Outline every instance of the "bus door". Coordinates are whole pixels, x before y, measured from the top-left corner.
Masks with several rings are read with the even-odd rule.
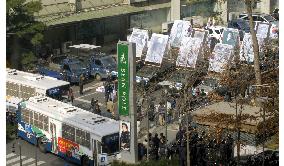
[[[94,166],[97,166],[99,162],[98,161],[98,154],[101,154],[101,143],[100,142],[93,139],[92,140],[92,150],[93,154]]]
[[[57,146],[58,148],[57,144],[57,140],[56,129],[56,125],[54,123],[50,122],[50,128],[52,143],[51,141],[52,147],[51,151],[56,154],[57,154],[58,150],[57,152],[58,149]]]

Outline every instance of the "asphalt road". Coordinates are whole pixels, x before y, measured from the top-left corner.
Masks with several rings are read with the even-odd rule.
[[[15,140],[10,142],[7,142],[6,147],[6,158],[7,166],[20,166],[20,153],[19,146],[17,141],[19,141],[21,145],[21,149],[22,159],[23,166],[28,166],[35,165],[35,147],[27,142],[23,140],[19,139],[20,140]],[[83,95],[79,95],[79,86],[73,85],[72,87],[74,94],[75,99],[73,105],[84,109],[89,111],[92,98],[99,101],[99,105],[101,106],[101,110],[106,110],[106,105],[103,92],[97,92],[96,89],[101,86],[103,86],[103,81],[92,80],[88,83],[84,85]],[[70,166],[74,166],[74,164],[68,162],[53,154],[49,153],[45,154],[41,152],[37,149],[37,160],[39,166],[63,166],[66,162]],[[173,124],[168,127],[168,138],[169,142],[174,140],[177,129],[176,130]],[[165,126],[156,126],[153,124],[150,126],[155,126],[150,129],[150,133],[158,133],[162,132],[165,134]],[[157,96],[156,101],[157,102],[163,97],[156,94],[153,96]],[[143,142],[146,137],[143,135],[139,142]],[[12,152],[13,143],[15,143],[15,152]],[[144,126],[147,124],[142,124],[140,125]],[[145,121],[141,123],[146,123]]]
[[[18,140],[14,140],[10,142],[7,142],[6,147],[6,165],[9,166],[20,166],[20,148],[19,148],[21,145],[21,151],[22,165],[25,166],[35,166],[36,161],[35,159],[36,153],[37,155],[37,165],[40,166],[64,166],[65,163],[67,163],[71,166],[75,166],[76,165],[67,162],[62,159],[54,154],[48,153],[45,154],[39,151],[39,148],[35,148],[35,146],[23,140],[19,139]],[[12,152],[13,146],[14,143],[15,145],[15,152]],[[20,145],[18,143],[19,141]],[[37,153],[36,152],[37,149]]]
[[[22,165],[25,166],[35,166],[35,161],[36,163],[35,156],[35,146],[23,140],[19,139],[18,140],[14,140],[6,143],[6,165],[9,166],[20,166],[20,151],[18,142],[20,142],[21,147]],[[106,107],[104,103],[104,93],[100,92],[96,92],[96,88],[103,85],[103,81],[99,81],[93,80],[91,82],[84,85],[84,94],[82,95],[79,94],[79,87],[77,86],[72,86],[74,92],[75,100],[73,104],[73,105],[77,106],[86,110],[89,110],[90,106],[91,99],[93,98],[98,100],[100,105],[101,105],[101,109],[106,109]],[[40,152],[38,148],[37,149],[37,160],[38,166],[64,166],[65,163],[68,163],[69,166],[76,166],[73,164],[68,162],[53,154],[49,153],[43,154],[45,153]],[[12,152],[13,146],[14,143],[15,145],[15,152]]]

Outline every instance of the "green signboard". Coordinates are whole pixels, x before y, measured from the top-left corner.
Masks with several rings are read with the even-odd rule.
[[[117,47],[118,57],[118,104],[119,114],[122,115],[126,116],[129,115],[129,72],[128,53],[128,45],[120,43],[119,42]]]

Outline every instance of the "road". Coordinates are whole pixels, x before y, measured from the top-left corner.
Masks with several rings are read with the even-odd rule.
[[[92,80],[88,83],[84,85],[83,95],[79,95],[79,86],[72,85],[72,87],[75,99],[73,105],[89,111],[91,100],[93,98],[99,101],[99,105],[101,106],[101,110],[106,110],[106,106],[104,97],[104,93],[96,91],[97,87],[103,86],[103,81]],[[6,144],[6,158],[7,166],[20,166],[20,153],[19,146],[17,142],[19,140],[14,140]],[[41,152],[37,149],[38,166],[55,166],[59,165],[59,166],[63,165],[67,163],[71,166],[75,165],[68,162],[53,154],[49,153],[45,154]],[[23,166],[28,166],[35,165],[35,147],[27,142],[19,139],[21,145],[21,149],[22,159]],[[168,138],[169,142],[174,141],[177,130],[176,125],[171,124],[168,128]],[[165,134],[165,126],[155,126],[150,129],[150,133],[159,133],[163,132]],[[143,142],[146,138],[144,134],[143,137],[139,139],[139,142]],[[15,143],[15,152],[12,152],[13,143]],[[159,101],[161,96],[155,98]],[[147,124],[140,124],[144,126]],[[146,123],[145,121],[141,123]]]
[[[19,139],[18,140],[14,140],[6,143],[6,165],[9,166],[20,166],[20,153],[19,146],[17,142],[19,141],[21,146],[22,166],[35,166],[35,146],[23,140]],[[100,92],[96,92],[96,88],[103,85],[103,82],[101,81],[92,80],[91,82],[84,85],[84,94],[82,95],[79,94],[79,87],[77,86],[72,86],[72,88],[74,92],[75,100],[73,105],[77,106],[84,109],[89,110],[90,106],[91,99],[93,98],[99,101],[100,106],[101,104],[101,109],[105,110],[107,108],[106,107],[104,103],[104,93]],[[62,166],[66,163],[67,163],[71,166],[76,166],[73,164],[68,162],[53,154],[49,153],[45,154],[41,152],[37,148],[37,160],[38,166]],[[15,152],[12,152],[13,146],[14,143],[15,145]]]
[[[14,140],[6,144],[6,165],[9,166],[20,166],[20,148],[18,148],[21,146],[21,151],[22,165],[25,166],[35,166],[36,158],[35,146],[23,140],[19,139],[18,140]],[[62,166],[66,163],[67,163],[71,166],[76,166],[73,164],[69,163],[65,161],[59,157],[53,154],[49,153],[43,154],[45,153],[40,152],[38,148],[37,149],[37,165],[40,166]],[[13,146],[14,143],[15,145],[15,152],[12,152]],[[21,145],[19,146],[18,141]]]

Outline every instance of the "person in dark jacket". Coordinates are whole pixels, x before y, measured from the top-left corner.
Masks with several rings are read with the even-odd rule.
[[[130,148],[130,133],[128,127],[126,123],[122,123],[122,129],[120,141],[121,141],[121,149],[124,150],[129,150]]]
[[[158,149],[159,151],[160,139],[158,138],[158,134],[156,133],[154,138],[153,139],[153,151],[155,156],[155,160],[158,160],[159,158]]]

